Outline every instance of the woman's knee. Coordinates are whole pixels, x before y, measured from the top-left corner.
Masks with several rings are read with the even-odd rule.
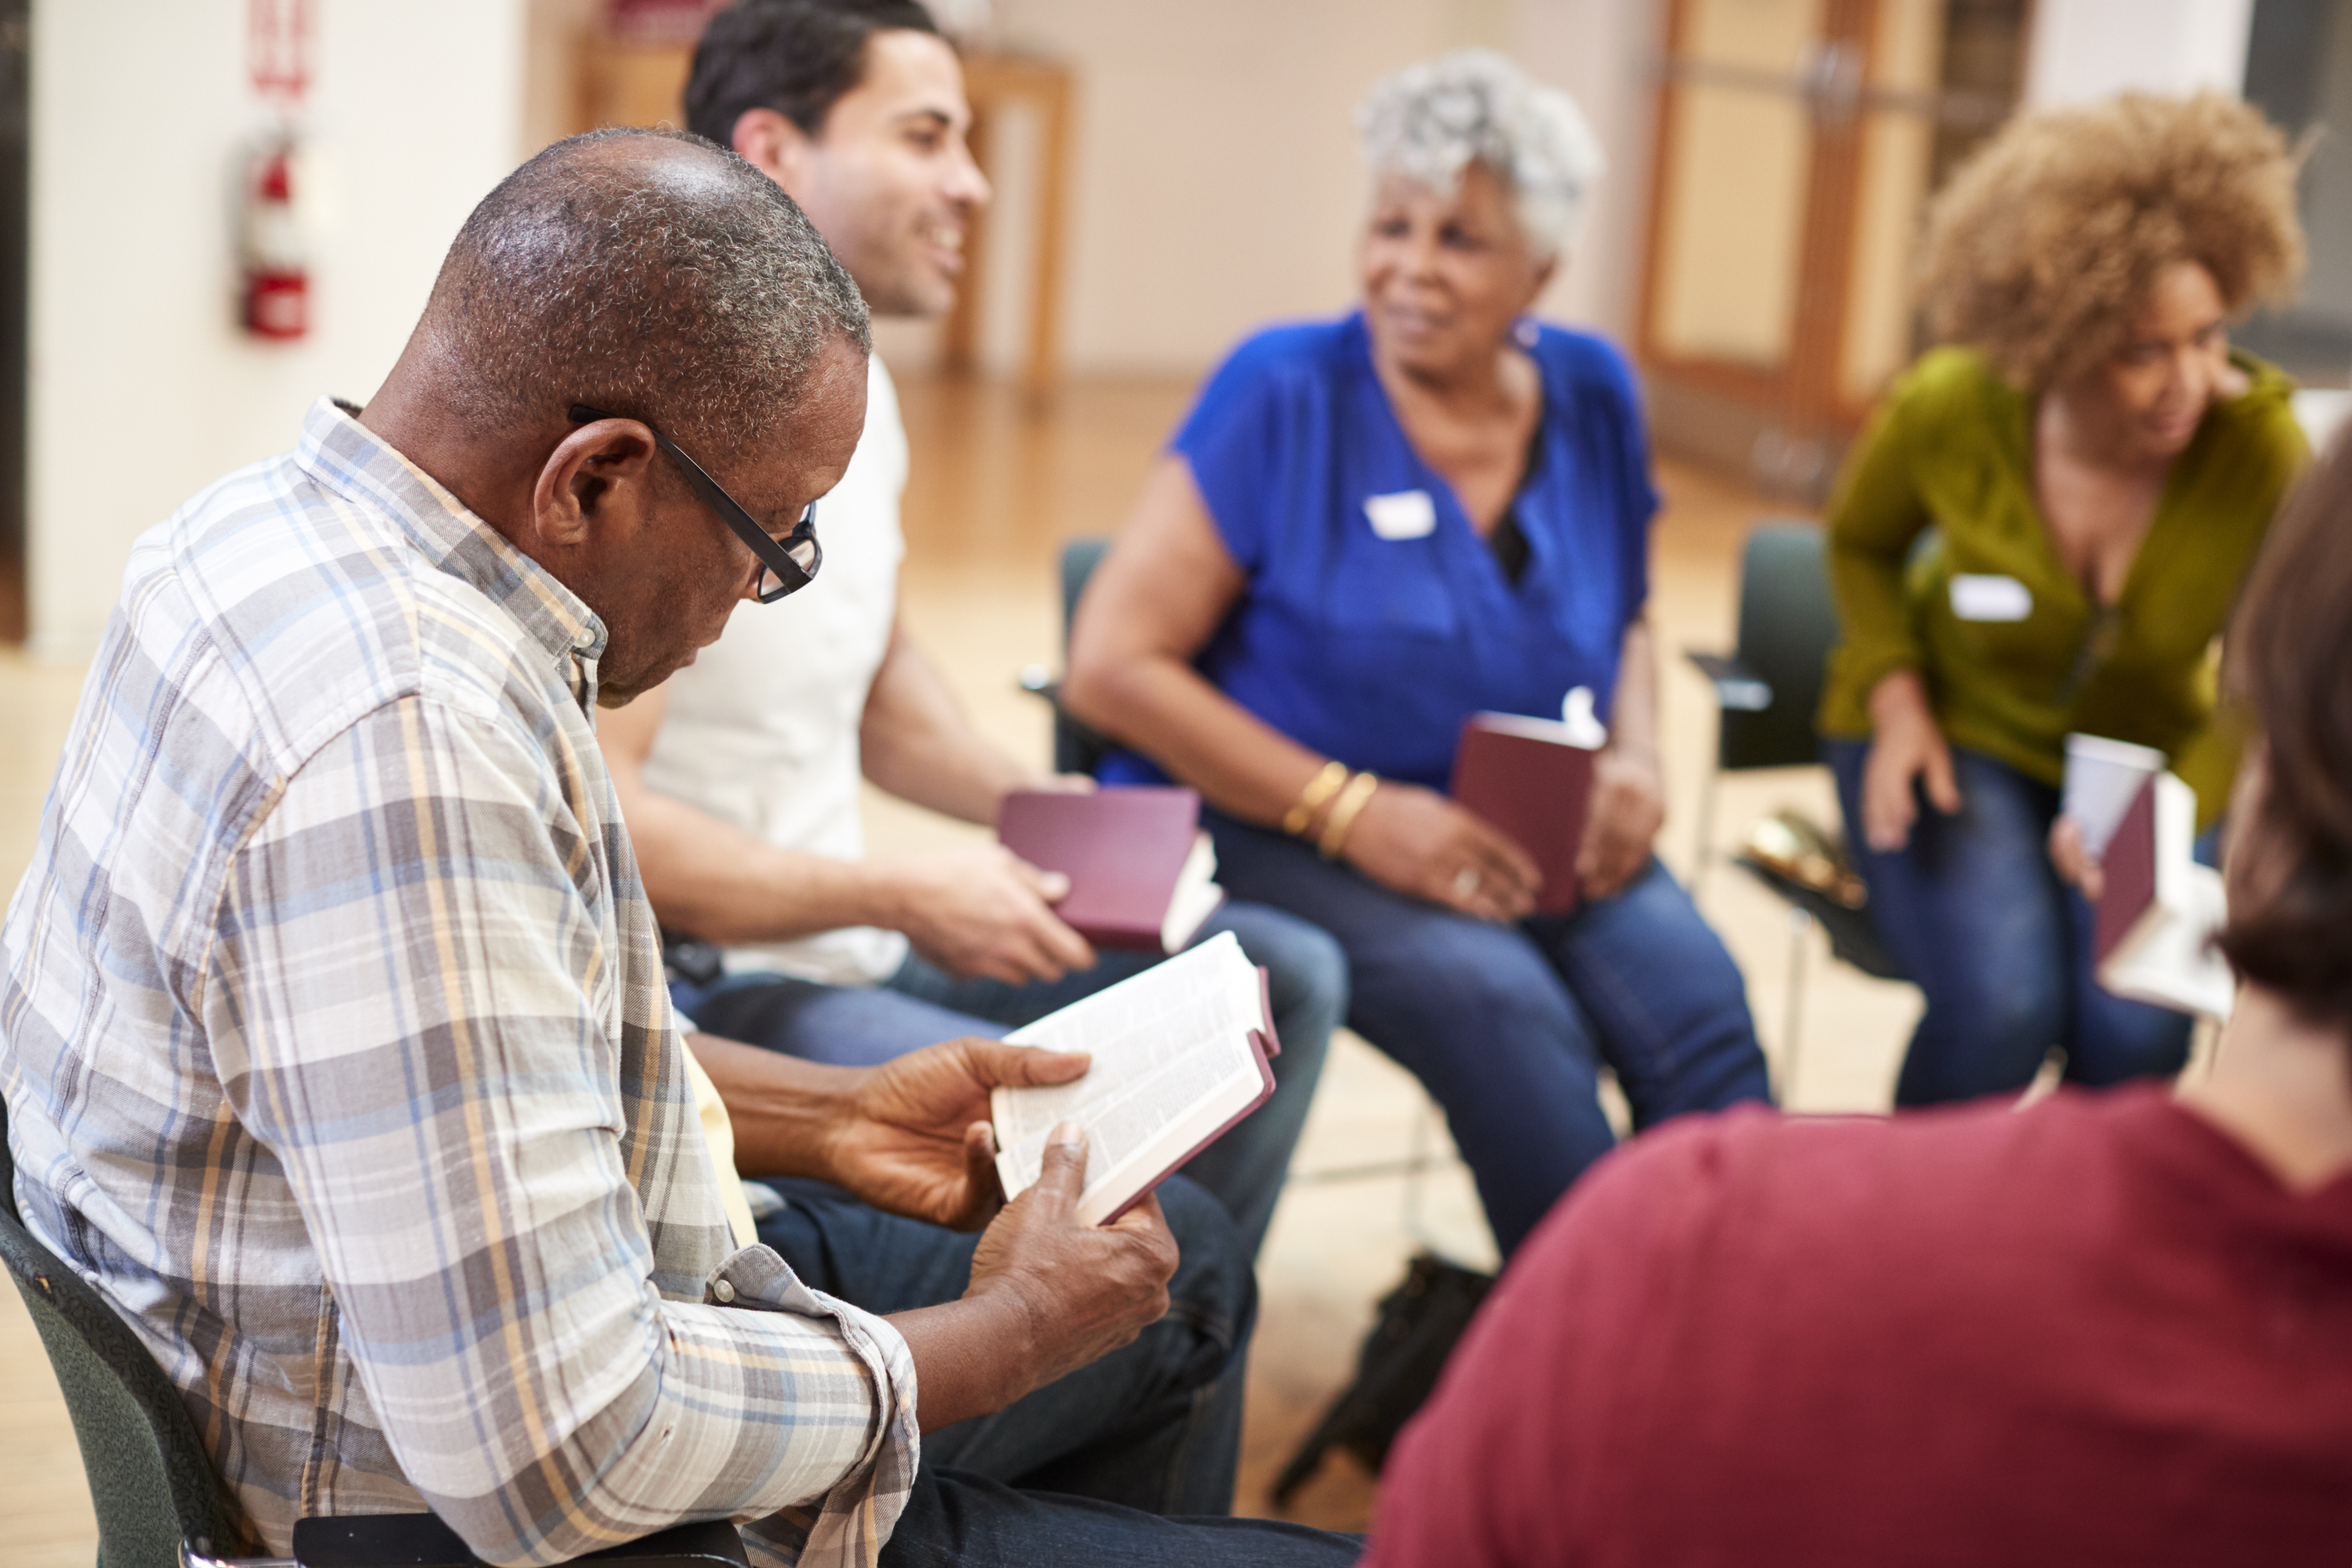
[[[1522,1050],[1550,1052],[1565,1047],[1590,1055],[1590,1030],[1580,1008],[1534,943],[1519,929],[1448,915],[1429,924],[1414,940],[1379,954],[1350,953],[1354,983],[1349,1021],[1361,1032],[1419,1072],[1418,1057],[1436,1058],[1441,1068],[1458,1058],[1465,1064],[1491,1063]]]

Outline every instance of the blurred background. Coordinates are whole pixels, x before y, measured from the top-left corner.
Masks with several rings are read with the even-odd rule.
[[[1921,347],[1906,283],[1922,205],[1961,158],[2019,105],[2097,99],[2123,88],[2242,91],[2312,147],[2302,187],[2313,268],[2302,303],[2246,323],[2240,337],[2316,388],[2352,384],[2352,0],[992,0],[934,5],[965,48],[978,153],[997,189],[956,314],[877,333],[900,386],[913,452],[905,611],[985,725],[1042,757],[1047,715],[1015,689],[1017,669],[1060,659],[1052,560],[1064,539],[1113,531],[1201,373],[1254,326],[1347,309],[1362,190],[1349,110],[1376,76],[1463,44],[1493,46],[1580,100],[1612,163],[1591,224],[1544,310],[1625,343],[1643,369],[1668,507],[1659,524],[1655,614],[1666,653],[1731,644],[1741,540],[1759,519],[1810,514],[1877,391]],[[520,157],[596,124],[672,122],[704,4],[620,0],[0,0],[0,888],[22,875],[58,743],[133,539],[216,475],[291,445],[303,409],[322,392],[364,400],[392,364],[464,215]],[[1267,1510],[1266,1480],[1346,1376],[1373,1300],[1417,1245],[1490,1261],[1475,1204],[1412,1080],[1352,1039],[1339,1042],[1260,1274],[1265,1290],[1241,1507]],[[1664,692],[1672,812],[1662,848],[1732,944],[1788,1102],[1815,1111],[1881,1110],[1916,1004],[1908,989],[1832,963],[1822,934],[1747,879],[1705,864],[1703,824],[1721,841],[1783,803],[1836,820],[1819,769],[1764,770],[1705,788],[1717,744],[1712,688],[1675,658]],[[0,1564],[88,1563],[95,1543],[66,1415],[14,1295],[0,1298]],[[1370,1478],[1335,1458],[1290,1510],[1315,1522],[1360,1529],[1377,1500]],[[970,834],[876,798],[871,836],[882,853]],[[1435,1172],[1408,1180],[1392,1167],[1411,1149],[1431,1150]]]

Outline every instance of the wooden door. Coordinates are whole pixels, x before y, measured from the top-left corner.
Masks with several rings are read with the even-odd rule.
[[[1639,342],[1661,440],[1777,490],[1811,499],[1824,489],[1838,454],[1880,390],[1917,347],[1909,283],[1918,223],[1927,197],[1953,165],[2010,111],[2021,79],[2029,0],[1674,0],[1663,79]]]

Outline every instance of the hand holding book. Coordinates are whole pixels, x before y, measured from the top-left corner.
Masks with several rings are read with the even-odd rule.
[[[1386,888],[1484,920],[1507,923],[1533,910],[1542,876],[1521,846],[1480,816],[1444,795],[1408,784],[1384,779],[1352,827],[1342,858]]]
[[[1013,1032],[1007,1044],[1086,1051],[1094,1064],[1086,1077],[1051,1088],[1001,1089],[990,1098],[1003,1191],[1016,1196],[1039,1182],[1053,1137],[1072,1119],[1083,1125],[1089,1150],[1086,1179],[1076,1213],[1087,1224],[1114,1220],[1168,1175],[1270,1097],[1275,1086],[1267,1058],[1277,1052],[1264,972],[1249,963],[1232,932],[1223,932],[1188,952]]]

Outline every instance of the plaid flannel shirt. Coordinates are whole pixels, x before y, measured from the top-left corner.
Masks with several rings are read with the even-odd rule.
[[[584,605],[401,456],[323,399],[307,416],[298,450],[225,478],[139,542],[45,807],[37,856],[0,928],[0,1068],[26,1224],[120,1307],[182,1391],[219,1468],[270,1550],[285,1552],[297,1517],[434,1508],[491,1563],[552,1562],[689,1520],[744,1519],[754,1555],[772,1563],[872,1563],[903,1505],[918,1458],[913,1364],[889,1325],[803,1286],[767,1247],[734,1248],[661,976],[657,933],[590,721],[604,627]]]

